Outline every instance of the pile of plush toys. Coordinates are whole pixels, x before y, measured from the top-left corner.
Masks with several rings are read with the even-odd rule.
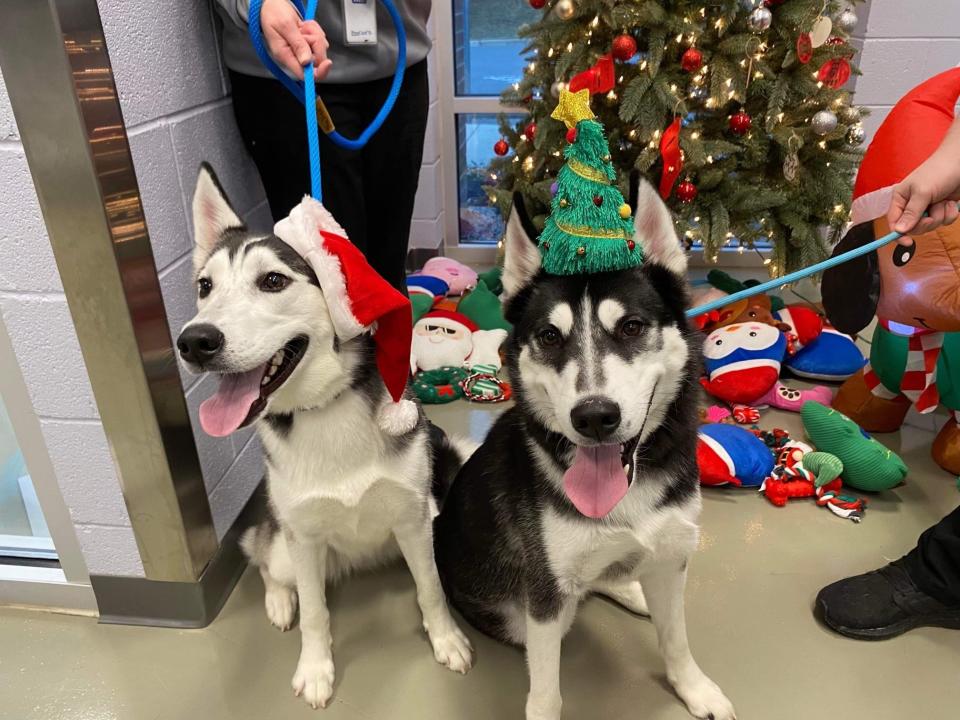
[[[803,304],[785,306],[780,299],[761,294],[729,305],[695,319],[695,323],[706,335],[703,346],[706,374],[701,383],[709,395],[730,406],[735,420],[746,425],[758,422],[760,408],[769,407],[798,412],[805,401],[815,401],[830,405],[832,399],[832,391],[823,385],[803,390],[791,389],[781,381],[781,376],[788,374],[802,378],[826,381],[844,381],[863,367],[865,359],[852,338],[833,329],[814,308]],[[713,287],[698,300],[713,298],[727,290],[733,292],[743,287],[723,272],[714,271],[707,277]]]
[[[464,264],[445,257],[437,257],[428,261],[421,270],[407,278],[407,285],[412,304],[414,328],[410,361],[414,391],[422,402],[434,404],[447,403],[463,397],[478,402],[499,402],[511,398],[510,385],[499,377],[501,366],[500,347],[507,336],[510,326],[503,317],[498,295],[502,290],[499,267],[481,275]]]
[[[697,457],[701,483],[706,486],[756,487],[772,504],[781,507],[793,498],[810,498],[840,517],[860,522],[866,507],[866,501],[842,492],[844,485],[863,491],[875,492],[897,487],[904,479],[908,469],[897,455],[861,430],[858,425],[838,411],[814,401],[803,403],[801,418],[809,443],[793,439],[783,430],[762,431],[755,426],[749,429],[732,424],[708,423],[701,427],[698,440]]]

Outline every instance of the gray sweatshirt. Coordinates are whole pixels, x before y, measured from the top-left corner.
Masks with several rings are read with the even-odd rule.
[[[329,56],[334,63],[324,83],[352,83],[369,81],[391,76],[395,68],[397,48],[397,40],[390,17],[382,3],[377,2],[377,19],[378,41],[377,45],[347,45],[344,40],[343,0],[320,0],[317,7],[316,20],[323,29],[330,44]],[[249,38],[247,29],[249,0],[216,0],[216,8],[223,20],[223,51],[226,64],[230,69],[243,74],[264,77],[271,76],[256,54]],[[424,59],[431,47],[427,26],[432,0],[393,0],[404,22],[407,36],[407,67]]]

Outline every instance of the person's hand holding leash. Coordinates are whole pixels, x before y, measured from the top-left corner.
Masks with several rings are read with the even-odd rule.
[[[906,245],[911,242],[908,234],[921,235],[943,225],[951,225],[960,215],[957,205],[960,195],[960,122],[955,122],[938,148],[931,156],[895,187],[887,218],[892,229],[905,235],[899,242]],[[929,212],[928,217],[922,217],[925,211]]]
[[[314,21],[304,22],[295,8],[288,0],[264,0],[260,15],[260,21],[264,38],[270,53],[277,63],[298,80],[303,80],[304,74],[303,67],[313,59],[315,79],[322,80],[329,72],[332,62],[327,56],[328,43],[321,27]]]

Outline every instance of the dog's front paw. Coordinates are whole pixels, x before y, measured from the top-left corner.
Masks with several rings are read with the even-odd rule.
[[[326,707],[333,693],[333,687],[335,676],[334,662],[329,658],[312,660],[301,657],[292,680],[292,685],[295,695],[302,696],[305,701],[315,709],[319,707]]]
[[[472,668],[473,648],[468,638],[454,623],[447,632],[440,634],[429,633],[436,661],[453,671],[464,674]]]
[[[731,702],[717,685],[704,674],[700,672],[698,677],[682,682],[678,681],[673,683],[674,688],[678,695],[684,702],[692,715],[703,720],[736,720],[735,710]]]
[[[273,625],[283,631],[289,630],[294,622],[297,605],[297,595],[295,589],[279,585],[266,590],[265,599],[265,608],[268,619]]]

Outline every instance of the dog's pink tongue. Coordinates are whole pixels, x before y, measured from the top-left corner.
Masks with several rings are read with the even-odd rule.
[[[201,425],[205,432],[212,436],[219,437],[227,436],[239,428],[247,416],[253,403],[260,397],[260,384],[266,366],[261,366],[248,372],[223,375],[217,392],[202,403],[199,409],[199,417]]]
[[[628,491],[628,480],[621,461],[621,450],[619,445],[604,445],[592,447],[578,447],[574,462],[564,475],[564,489],[568,497],[574,505],[583,515],[593,518],[601,518],[609,514]]]

